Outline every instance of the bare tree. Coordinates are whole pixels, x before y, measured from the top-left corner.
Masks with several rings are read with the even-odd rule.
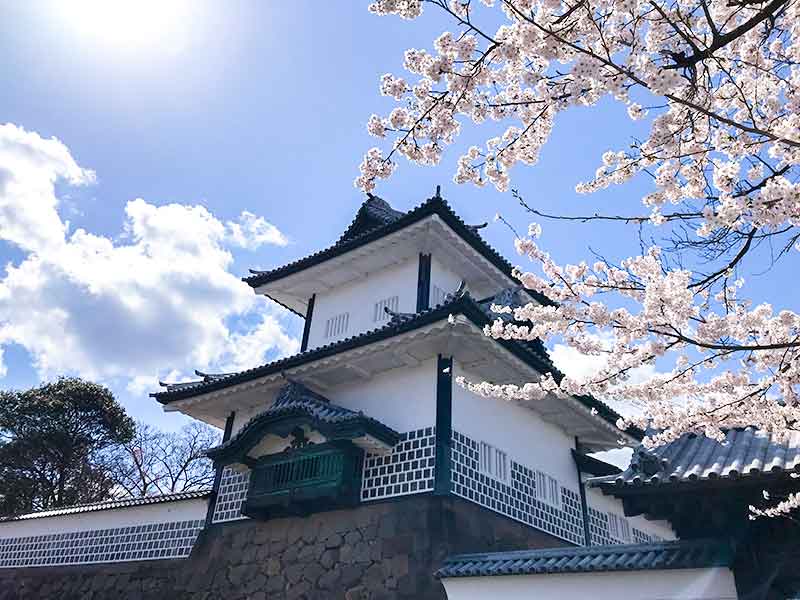
[[[131,441],[118,447],[115,451],[111,464],[112,475],[115,480],[119,497],[139,497],[209,488],[213,484],[214,474],[210,461],[204,453],[218,442],[219,436],[216,430],[201,423],[188,424],[178,432],[165,432],[139,421],[136,433]]]

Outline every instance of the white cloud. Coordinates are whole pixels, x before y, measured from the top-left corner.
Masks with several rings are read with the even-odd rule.
[[[179,372],[222,365],[241,367],[271,355],[293,352],[297,343],[287,335],[272,308],[232,272],[231,245],[253,248],[266,244],[286,244],[283,234],[262,218],[244,212],[236,224],[224,224],[203,207],[172,204],[157,206],[138,198],[127,203],[120,242],[79,229],[71,233],[60,215],[55,184],[62,180],[74,185],[90,184],[95,174],[76,165],[66,146],[57,139],[46,139],[13,125],[0,126],[0,238],[22,250],[24,257],[18,264],[8,264],[0,281],[0,346],[17,342],[29,352],[42,376],[72,373],[96,379],[127,377],[129,390],[143,391],[158,372],[174,369]],[[250,334],[232,332],[236,321],[260,322]]]
[[[278,228],[261,217],[244,210],[240,215],[237,222],[228,221],[229,238],[232,243],[246,249],[254,250],[266,244],[284,246],[288,245],[288,239]]]
[[[287,335],[279,322],[273,315],[262,315],[260,323],[253,329],[247,333],[231,335],[228,340],[228,362],[222,367],[225,372],[247,369],[267,362],[270,353],[277,351],[280,355],[288,356],[297,353],[300,347],[299,341]]]
[[[604,356],[596,356],[583,354],[574,348],[565,344],[558,344],[554,345],[550,353],[551,358],[556,367],[566,375],[573,379],[580,380],[586,379],[600,371],[605,365],[607,361]]]
[[[575,380],[584,380],[599,372],[607,363],[607,357],[603,355],[587,355],[566,344],[556,343],[550,352],[551,359],[557,368],[566,375]],[[654,365],[648,364],[629,371],[626,384],[639,384],[650,380],[659,373]],[[630,417],[641,414],[641,408],[633,405],[629,402],[622,402],[614,399],[613,393],[599,399],[608,404],[621,415]],[[612,341],[610,335],[604,335],[602,339],[609,347]]]

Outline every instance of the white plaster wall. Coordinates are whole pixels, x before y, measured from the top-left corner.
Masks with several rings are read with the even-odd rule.
[[[68,515],[45,517],[0,523],[0,539],[19,537],[114,528],[145,524],[201,519],[206,519],[207,499],[191,499],[151,505],[81,513]]]
[[[627,572],[502,576],[444,579],[443,583],[449,600],[484,600],[498,598],[505,600],[568,600],[589,598],[596,600],[731,600],[737,598],[733,574],[727,567],[706,569],[662,570]]]
[[[252,418],[265,411],[268,407],[272,405],[277,395],[279,389],[263,390],[260,396],[263,398],[263,402],[254,407],[246,408],[236,408],[234,416],[234,420],[231,432],[231,437],[237,434]]]
[[[372,273],[366,273],[359,279],[325,292],[317,293],[315,301],[307,348],[311,349],[382,326],[387,321],[375,322],[373,309],[375,302],[398,295],[398,311],[403,312],[414,312],[416,308],[417,280],[418,276],[418,258],[414,257],[392,267]],[[328,319],[349,310],[349,326],[347,332],[336,338],[325,338],[325,324]]]
[[[349,409],[363,412],[368,416],[375,418],[399,432],[404,432],[435,425],[436,411],[436,359],[430,359],[415,367],[401,367],[378,374],[368,379],[356,379],[343,385],[327,390],[325,394],[332,402]]]
[[[478,441],[484,441],[506,452],[510,458],[523,465],[538,469],[558,479],[560,484],[577,492],[579,488],[576,468],[571,453],[574,443],[573,438],[556,426],[543,420],[532,410],[495,398],[486,398],[472,393],[454,382],[453,389],[453,429]],[[469,381],[479,382],[484,379],[465,371],[456,361],[454,377],[462,375]]]
[[[442,262],[438,261],[435,255],[432,255],[431,260],[430,302],[431,307],[435,306],[434,291],[434,284],[447,293],[452,293],[456,291],[462,279],[462,276],[449,269]]]
[[[604,512],[611,512],[616,514],[621,517],[624,517],[624,510],[621,501],[614,497],[603,494],[602,491],[593,488],[587,487],[586,491],[587,499],[587,504],[591,507]],[[626,517],[632,527],[636,527],[642,531],[658,536],[666,540],[677,539],[669,523],[665,521],[649,521],[640,516],[635,517]]]

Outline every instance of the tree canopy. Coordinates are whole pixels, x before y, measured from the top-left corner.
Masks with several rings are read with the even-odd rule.
[[[17,390],[0,392],[0,514],[11,514],[107,499],[116,484],[108,469],[106,451],[116,445],[131,441],[136,425],[106,387],[76,378],[62,378],[21,392]]]

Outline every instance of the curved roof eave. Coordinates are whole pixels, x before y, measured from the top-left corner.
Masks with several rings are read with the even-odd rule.
[[[489,319],[477,302],[467,294],[434,308],[423,311],[398,322],[391,322],[383,327],[370,331],[241,372],[196,382],[195,384],[181,384],[180,388],[149,394],[164,405],[181,400],[197,396],[270,375],[281,373],[286,370],[393,337],[447,319],[452,314],[462,314],[477,327],[482,328],[489,323]],[[563,376],[550,361],[543,348],[510,340],[492,339],[518,358],[541,373],[551,373],[559,381]],[[590,396],[581,396],[574,399],[588,409],[596,409],[599,417],[615,427],[620,415],[604,403]],[[645,433],[637,429],[632,429],[624,433],[633,439],[641,440]]]

